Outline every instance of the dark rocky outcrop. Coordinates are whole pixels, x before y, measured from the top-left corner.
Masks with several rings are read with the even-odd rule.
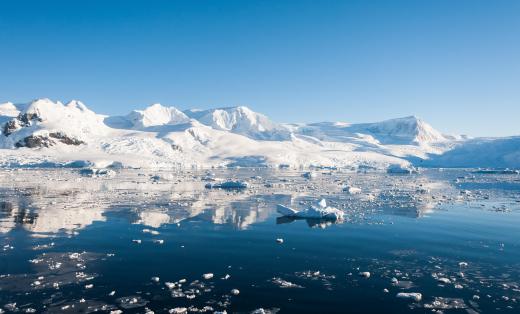
[[[3,134],[6,136],[10,135],[17,130],[21,128],[31,126],[34,120],[35,121],[41,122],[43,121],[41,117],[36,113],[22,113],[24,114],[20,114],[15,118],[5,123],[3,130]]]
[[[64,134],[59,132],[49,133],[49,136],[37,135],[31,135],[16,143],[15,146],[18,147],[25,147],[32,148],[49,147],[55,145],[57,141],[63,143],[67,145],[73,145],[77,146],[78,145],[85,144],[85,142],[68,136]]]

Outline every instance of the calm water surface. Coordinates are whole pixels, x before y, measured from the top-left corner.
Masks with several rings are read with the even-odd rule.
[[[400,176],[372,173],[344,173],[336,171],[319,171],[316,178],[307,181],[298,171],[251,170],[169,173],[152,173],[123,169],[112,177],[84,177],[74,170],[35,170],[0,170],[0,308],[7,312],[82,313],[120,311],[125,313],[168,312],[207,312],[249,313],[261,309],[266,313],[429,313],[437,311],[448,313],[520,313],[520,176],[475,174],[470,171],[426,171],[419,175]],[[302,209],[321,198],[345,212],[345,221],[289,220],[276,213],[276,203]],[[252,187],[243,191],[208,190],[203,187],[209,177],[246,179]],[[397,298],[399,292],[422,293],[421,301]],[[363,192],[352,195],[342,190],[346,186],[360,187]]]

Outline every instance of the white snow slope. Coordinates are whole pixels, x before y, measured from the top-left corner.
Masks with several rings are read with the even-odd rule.
[[[271,121],[265,116],[242,106],[204,110],[187,110],[183,112],[175,108],[155,104],[143,110],[135,110],[125,116],[107,116],[96,114],[79,101],[72,101],[66,104],[45,99],[39,99],[27,104],[0,103],[0,165],[7,167],[106,166],[152,168],[221,167],[336,167],[385,169],[391,165],[426,165],[436,167],[501,167],[520,168],[520,137],[496,139],[466,139],[442,134],[423,121],[415,117],[408,117],[375,123],[355,124],[325,122],[310,124],[279,124]]]

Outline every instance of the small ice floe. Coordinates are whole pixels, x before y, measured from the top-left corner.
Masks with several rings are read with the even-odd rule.
[[[353,195],[361,193],[361,188],[350,186],[345,186],[347,187],[343,188],[343,191],[348,193],[349,194]]]
[[[232,289],[231,292],[232,295],[236,295],[235,296],[240,294],[240,291],[237,289]]]
[[[85,284],[85,289],[91,289],[95,286],[92,284],[87,284],[86,286]]]
[[[149,178],[152,180],[152,181],[158,183],[156,182],[167,181],[171,181],[175,179],[175,178],[172,174],[166,173],[168,174],[154,175]]]
[[[422,295],[421,293],[411,292],[398,292],[396,296],[397,298],[413,300],[413,301],[418,302],[422,300]]]
[[[158,283],[160,280],[160,278],[156,276],[155,276],[151,278],[151,281],[154,282]]]
[[[332,207],[328,207],[325,199],[323,199],[315,205],[311,205],[309,208],[299,211],[283,205],[277,205],[277,212],[282,215],[286,217],[300,218],[307,219],[320,219],[339,220],[343,220],[344,214],[342,211]]]
[[[293,283],[282,279],[278,277],[273,277],[275,278],[272,278],[271,282],[281,288],[303,288],[302,286]]]
[[[141,297],[142,296],[130,296],[118,298],[116,301],[118,302],[120,307],[124,309],[131,309],[136,308],[143,307],[148,304],[149,301]]]
[[[164,240],[162,239],[155,239],[154,238],[153,243],[160,244],[164,244]]]
[[[277,243],[281,244],[285,241],[281,238],[277,238],[276,241]]]
[[[371,274],[370,272],[366,271],[364,272],[360,272],[359,275],[360,277],[367,278],[367,279],[370,278]]]
[[[107,177],[111,177],[115,175],[117,173],[116,172],[110,169],[96,168],[86,168],[80,170],[80,174],[84,176],[97,177],[105,176]]]
[[[177,308],[170,309],[169,312],[171,314],[184,314],[188,313],[188,309],[185,307],[175,307]]]
[[[425,309],[440,310],[461,309],[467,309],[468,307],[465,303],[463,299],[457,298],[435,297],[433,301],[430,303],[423,304]]]
[[[211,189],[246,189],[250,186],[247,182],[243,181],[235,180],[237,181],[228,181],[212,183],[207,183],[204,188]]]
[[[133,239],[132,242],[137,244],[141,244],[142,242],[142,240],[138,239]]]
[[[459,267],[467,267],[468,265],[468,263],[466,262],[460,262],[458,263]]]
[[[205,273],[207,274],[203,274],[202,277],[207,280],[211,279],[215,276],[214,275],[213,273]]]
[[[112,291],[107,295],[112,296],[114,296],[116,292],[117,291]]]
[[[387,173],[392,174],[411,174],[418,173],[418,170],[414,167],[410,165],[392,164],[387,167]]]
[[[451,282],[452,281],[448,278],[443,277],[439,278],[438,277],[437,281],[442,284],[450,284]]]
[[[307,172],[302,175],[302,176],[307,179],[312,179],[317,177],[317,174],[314,172]]]
[[[155,230],[149,229],[145,228],[147,229],[143,229],[142,232],[145,233],[149,233],[153,235],[158,235],[159,233],[159,232]]]
[[[276,314],[281,309],[277,308],[267,309],[262,308],[258,308],[250,312],[250,314]]]

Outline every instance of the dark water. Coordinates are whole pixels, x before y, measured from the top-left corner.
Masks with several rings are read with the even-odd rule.
[[[267,312],[294,313],[425,313],[440,311],[447,313],[520,313],[520,203],[518,175],[477,175],[462,171],[440,172],[434,170],[412,176],[389,176],[384,174],[320,173],[316,179],[305,181],[298,172],[255,171],[249,170],[217,172],[216,177],[249,179],[252,187],[244,191],[204,190],[204,172],[174,173],[156,181],[147,173],[122,171],[112,178],[86,178],[73,171],[2,171],[0,198],[0,306],[6,311],[65,313],[121,310],[125,313],[165,313],[176,308],[188,308],[189,312],[208,312],[248,313],[261,308]],[[345,221],[334,223],[328,221],[283,219],[274,211],[278,203],[303,208],[322,197],[345,212]],[[398,292],[422,293],[422,301],[396,298]],[[342,190],[345,185],[360,187],[363,192],[352,196]],[[370,272],[370,278],[360,276],[360,272]],[[213,273],[213,278],[204,279],[203,274]],[[174,288],[168,288],[166,282],[177,283]]]

